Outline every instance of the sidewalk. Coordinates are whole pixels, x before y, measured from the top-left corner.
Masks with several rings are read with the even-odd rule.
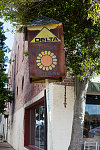
[[[15,150],[6,142],[0,142],[0,150]]]

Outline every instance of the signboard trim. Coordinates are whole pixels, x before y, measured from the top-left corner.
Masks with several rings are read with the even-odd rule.
[[[48,43],[49,42],[51,43],[51,42],[61,42],[61,40],[46,27],[45,26],[40,30],[40,32],[33,38],[33,40],[31,41],[31,43]],[[46,29],[46,33],[47,35],[44,34],[45,33],[45,29]],[[43,36],[41,34],[44,34],[46,37]],[[40,37],[39,37],[40,34]],[[43,32],[43,33],[42,33]],[[47,33],[48,33],[48,34]]]

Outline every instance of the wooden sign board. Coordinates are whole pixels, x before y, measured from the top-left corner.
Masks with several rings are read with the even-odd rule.
[[[65,76],[65,58],[64,45],[63,30],[62,23],[58,23],[60,24],[48,24],[44,25],[28,26],[27,29],[28,46],[29,62],[29,74],[31,82],[41,82],[45,79],[49,79],[55,81],[60,79]]]

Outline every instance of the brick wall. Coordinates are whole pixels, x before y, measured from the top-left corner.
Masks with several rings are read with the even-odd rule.
[[[28,54],[26,57],[24,53],[26,51],[28,51],[28,42],[26,41],[23,33],[16,33],[14,42],[12,50],[11,59],[11,63],[9,69],[8,75],[9,77],[9,88],[13,91],[15,92],[15,101],[14,103],[15,107],[15,111],[20,108],[27,102],[29,101],[39,93],[45,88],[45,84],[37,83],[30,83],[29,74],[29,69]],[[63,81],[55,84],[60,84],[64,85],[73,86],[74,84],[74,79],[69,76],[67,76]]]
[[[73,77],[72,77],[67,74],[64,80],[61,82],[55,83],[59,85],[74,86],[75,85],[75,81]]]
[[[23,106],[26,102],[30,100],[34,97],[41,91],[42,91],[45,86],[44,84],[36,83],[30,83],[29,76],[29,69],[28,56],[26,56],[24,55],[24,51],[27,51],[28,47],[28,42],[24,40],[24,34],[20,33],[16,33],[14,42],[12,50],[11,59],[11,64],[10,64],[8,73],[9,79],[9,88],[14,91],[15,95],[15,110],[16,110]]]

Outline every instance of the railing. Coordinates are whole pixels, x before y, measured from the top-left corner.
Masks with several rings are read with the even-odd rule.
[[[99,150],[99,145],[97,141],[85,141],[84,144],[84,150]]]

